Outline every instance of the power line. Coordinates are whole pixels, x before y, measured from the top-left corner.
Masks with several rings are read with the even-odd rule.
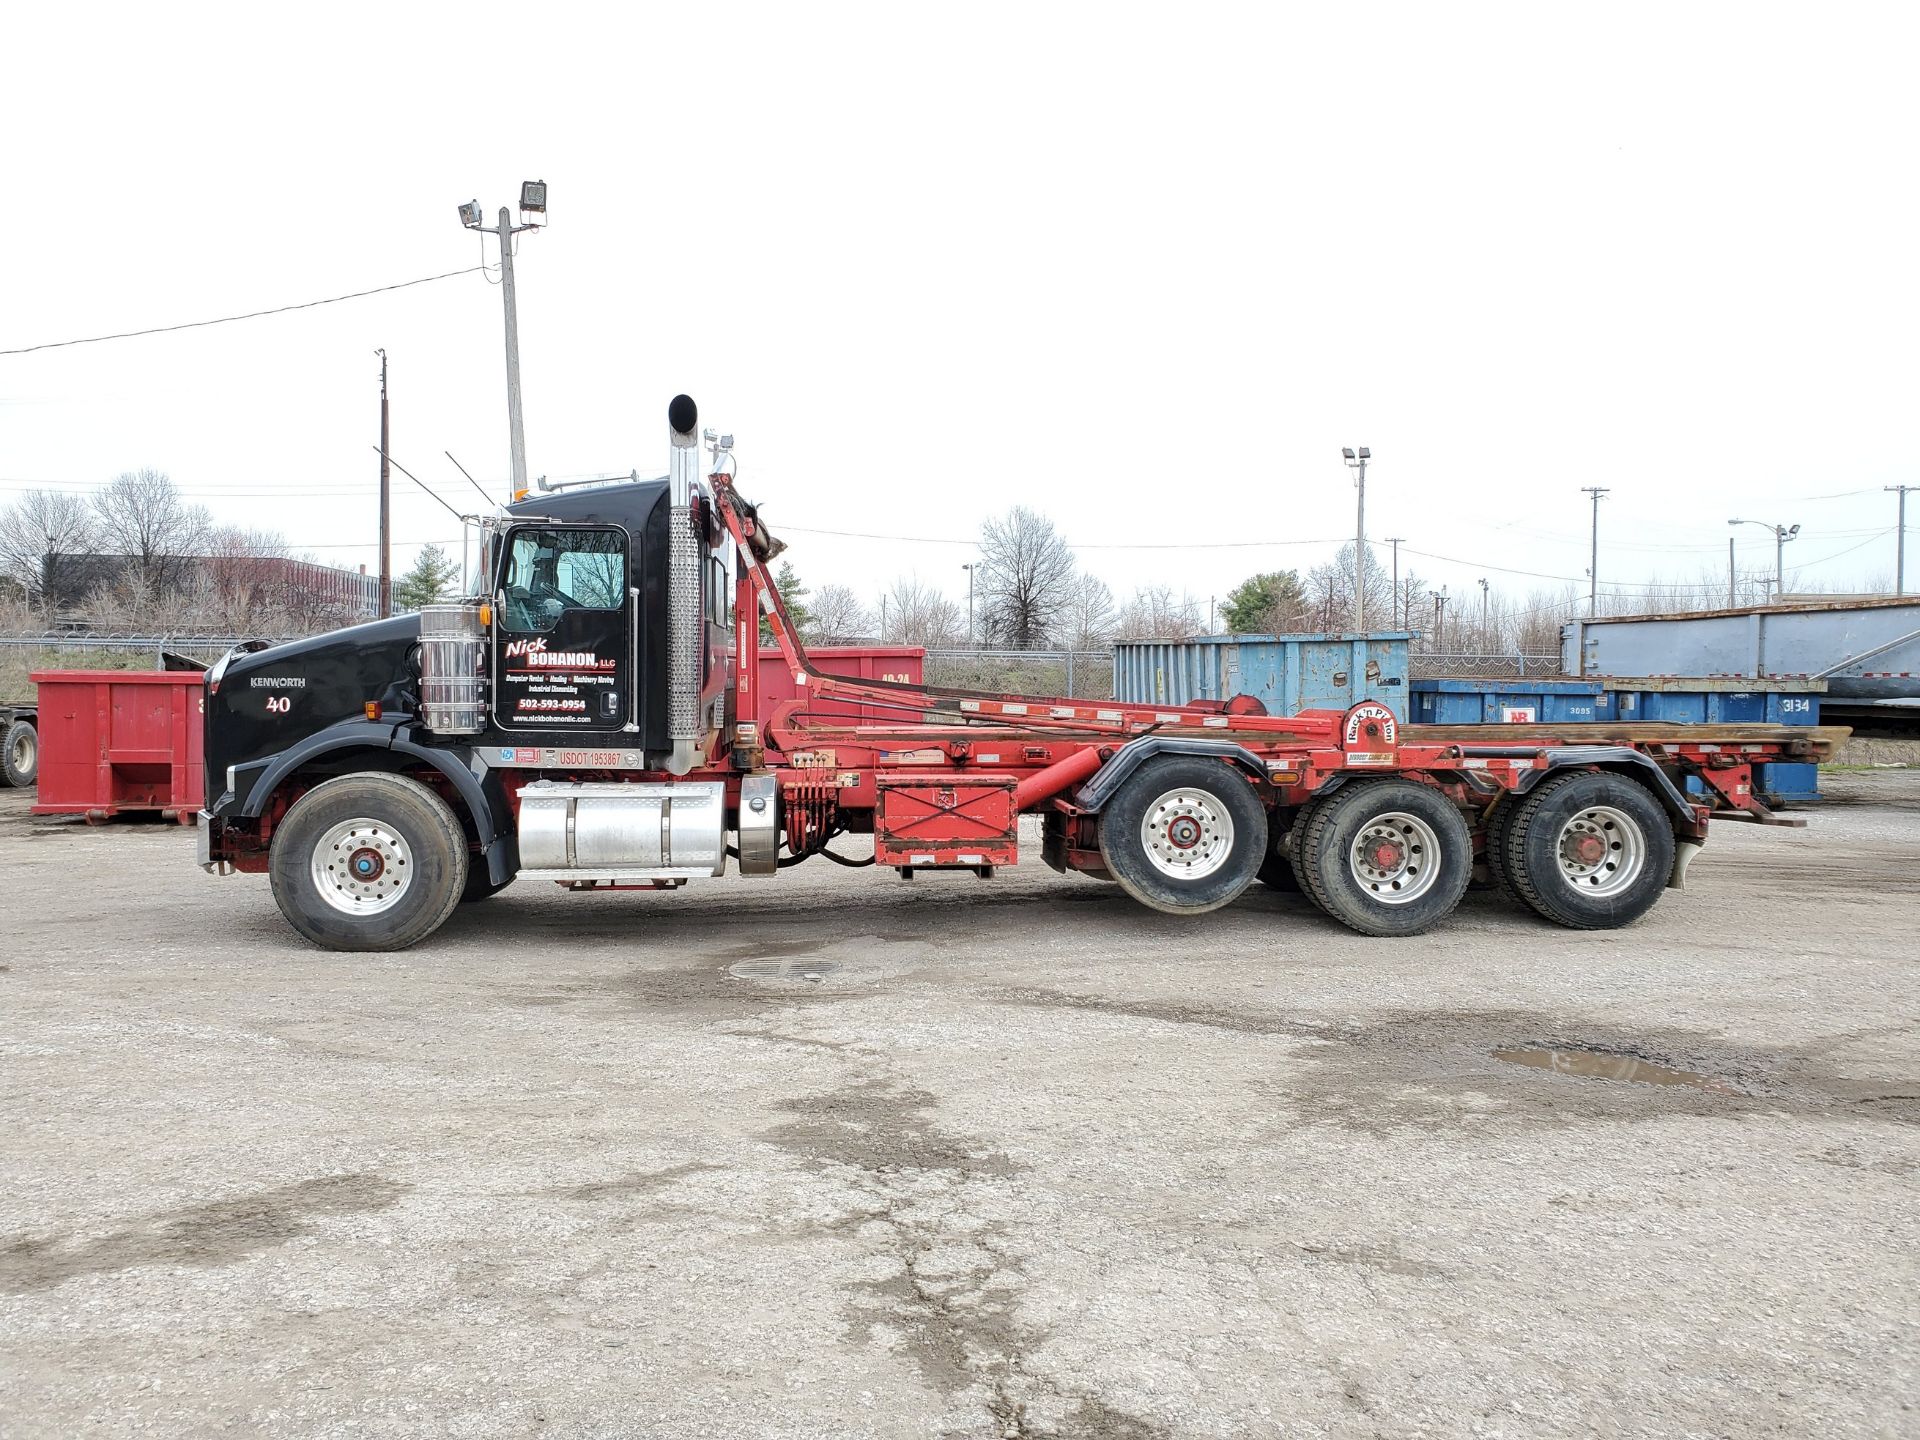
[[[460,276],[489,268],[481,265],[329,298],[211,319],[56,342],[51,342],[0,351],[0,356],[28,354],[39,351],[184,330],[240,321],[324,306]]]
[[[1350,543],[1346,538],[1322,538],[1261,541],[1209,542],[1095,543],[1067,540],[1063,543],[1076,550],[1174,550],[1268,548],[1282,546],[1337,544]],[[923,543],[978,548],[978,538],[956,538],[889,535],[787,525],[768,520],[777,533],[810,534],[896,543]]]

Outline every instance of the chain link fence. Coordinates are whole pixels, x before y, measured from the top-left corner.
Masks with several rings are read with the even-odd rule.
[[[1428,654],[1415,652],[1409,656],[1412,679],[1476,678],[1545,678],[1560,675],[1561,663],[1559,654],[1518,653],[1486,654],[1449,653]]]
[[[1113,696],[1114,664],[1111,650],[1011,650],[972,648],[927,650],[924,673],[928,684],[1001,693],[1105,699]],[[0,636],[0,701],[24,699],[32,689],[26,677],[33,670],[68,668],[138,669],[159,668],[163,652],[184,655],[210,663],[247,637],[84,632]],[[1410,656],[1411,678],[1544,678],[1560,674],[1558,654],[1516,653],[1486,654],[1416,652]]]

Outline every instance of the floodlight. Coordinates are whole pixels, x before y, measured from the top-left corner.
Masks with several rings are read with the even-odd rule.
[[[1790,539],[1796,537],[1800,531],[1801,527],[1798,523],[1786,529],[1786,538]]]
[[[1343,447],[1342,453],[1344,458],[1350,461],[1355,459],[1355,453],[1353,449],[1349,447]]]
[[[461,220],[464,225],[469,228],[477,228],[481,221],[481,211],[477,199],[462,204],[458,207]]]
[[[545,181],[525,181],[521,187],[520,208],[523,212],[544,213],[547,207],[547,187]]]
[[[1370,459],[1371,455],[1370,448],[1363,446],[1358,448],[1358,458],[1363,460]]]

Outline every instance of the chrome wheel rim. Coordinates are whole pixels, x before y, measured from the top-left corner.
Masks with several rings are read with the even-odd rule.
[[[1438,834],[1424,819],[1405,812],[1390,812],[1370,818],[1361,825],[1349,850],[1349,872],[1361,891],[1384,904],[1401,905],[1416,900],[1433,888],[1443,860]]]
[[[1607,805],[1583,808],[1563,825],[1555,845],[1557,866],[1563,881],[1584,894],[1608,895],[1631,887],[1645,868],[1648,846],[1640,824],[1626,813]]]
[[[353,818],[334,825],[319,838],[311,855],[311,880],[322,899],[335,910],[355,916],[378,914],[393,907],[410,888],[414,867],[408,843],[393,828],[368,818]]]
[[[1233,821],[1221,799],[1210,793],[1193,787],[1181,787],[1164,793],[1147,806],[1140,827],[1141,844],[1148,861],[1162,874],[1185,881],[1199,880],[1218,871],[1233,852],[1235,837]]]

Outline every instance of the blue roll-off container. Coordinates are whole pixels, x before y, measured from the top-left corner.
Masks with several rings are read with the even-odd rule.
[[[1410,684],[1412,723],[1444,725],[1519,723],[1588,723],[1614,719],[1613,698],[1599,681],[1563,679],[1422,679]]]
[[[1382,701],[1403,718],[1408,714],[1408,655],[1410,631],[1355,633],[1216,635],[1180,641],[1125,640],[1114,642],[1114,699],[1127,703],[1176,705],[1199,700],[1225,701],[1243,693],[1259,699],[1270,714],[1287,715],[1310,709],[1343,709],[1365,698]]]
[[[1686,678],[1645,677],[1600,681],[1612,692],[1618,719],[1671,724],[1763,723],[1791,726],[1813,726],[1819,724],[1820,698],[1826,687],[1823,681],[1772,679],[1756,684],[1750,680],[1700,677]],[[1766,803],[1810,802],[1819,799],[1817,764],[1798,762],[1755,766],[1755,788]]]
[[[1409,686],[1414,724],[1590,723],[1611,721],[1674,724],[1766,723],[1793,726],[1818,725],[1823,681],[1772,679],[1763,682],[1727,677],[1630,677],[1575,679],[1421,679]],[[1817,765],[1799,762],[1755,766],[1755,786],[1767,803],[1809,802],[1819,799]]]

